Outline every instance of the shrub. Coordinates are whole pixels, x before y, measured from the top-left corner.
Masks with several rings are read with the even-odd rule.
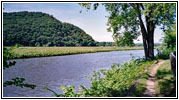
[[[161,59],[169,59],[169,56],[171,52],[176,51],[175,47],[174,49],[172,48],[168,48],[164,47],[162,50],[162,53],[156,56],[156,58]],[[165,49],[164,50],[164,48],[165,48]]]

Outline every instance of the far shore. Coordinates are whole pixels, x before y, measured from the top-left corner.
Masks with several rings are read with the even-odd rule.
[[[12,52],[16,54],[15,55],[13,58],[10,59],[28,58],[42,57],[59,56],[69,55],[80,54],[90,53],[103,52],[118,51],[135,50],[140,50],[145,49],[141,46],[137,46],[133,47],[20,47],[13,50]]]

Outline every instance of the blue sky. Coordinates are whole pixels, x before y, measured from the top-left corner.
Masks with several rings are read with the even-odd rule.
[[[54,17],[63,22],[67,22],[75,25],[79,27],[84,30],[87,34],[91,35],[96,41],[101,41],[99,42],[106,41],[113,41],[111,32],[107,32],[107,27],[106,22],[107,24],[107,19],[105,16],[109,15],[108,14],[105,10],[103,6],[100,6],[97,11],[96,9],[95,11],[93,10],[87,11],[76,3],[3,3],[4,12],[9,12],[28,11],[35,11],[47,13],[54,16]],[[159,42],[159,41],[163,36],[163,32],[158,28],[155,30],[154,43]],[[141,42],[142,44],[142,38],[143,37],[139,36],[139,39],[137,39],[141,41],[134,41],[137,42]],[[80,13],[80,10],[82,10],[82,13]]]

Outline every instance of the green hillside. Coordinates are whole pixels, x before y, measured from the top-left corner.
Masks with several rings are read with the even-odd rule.
[[[21,12],[16,12],[6,13],[8,12],[3,13],[3,45],[6,46],[11,46],[16,44],[16,43],[20,44],[24,46],[95,46],[97,42],[95,42],[91,36],[87,34],[81,29],[78,27],[68,23],[64,23],[58,20],[52,16],[48,14],[40,12],[30,12],[25,11]]]

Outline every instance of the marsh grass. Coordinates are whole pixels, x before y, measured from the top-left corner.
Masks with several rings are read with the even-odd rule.
[[[101,52],[117,51],[128,50],[136,50],[143,49],[143,47],[19,47],[12,51],[13,53],[14,51],[15,55],[13,58],[25,58],[38,57],[55,56],[69,55],[76,54],[92,53]]]

